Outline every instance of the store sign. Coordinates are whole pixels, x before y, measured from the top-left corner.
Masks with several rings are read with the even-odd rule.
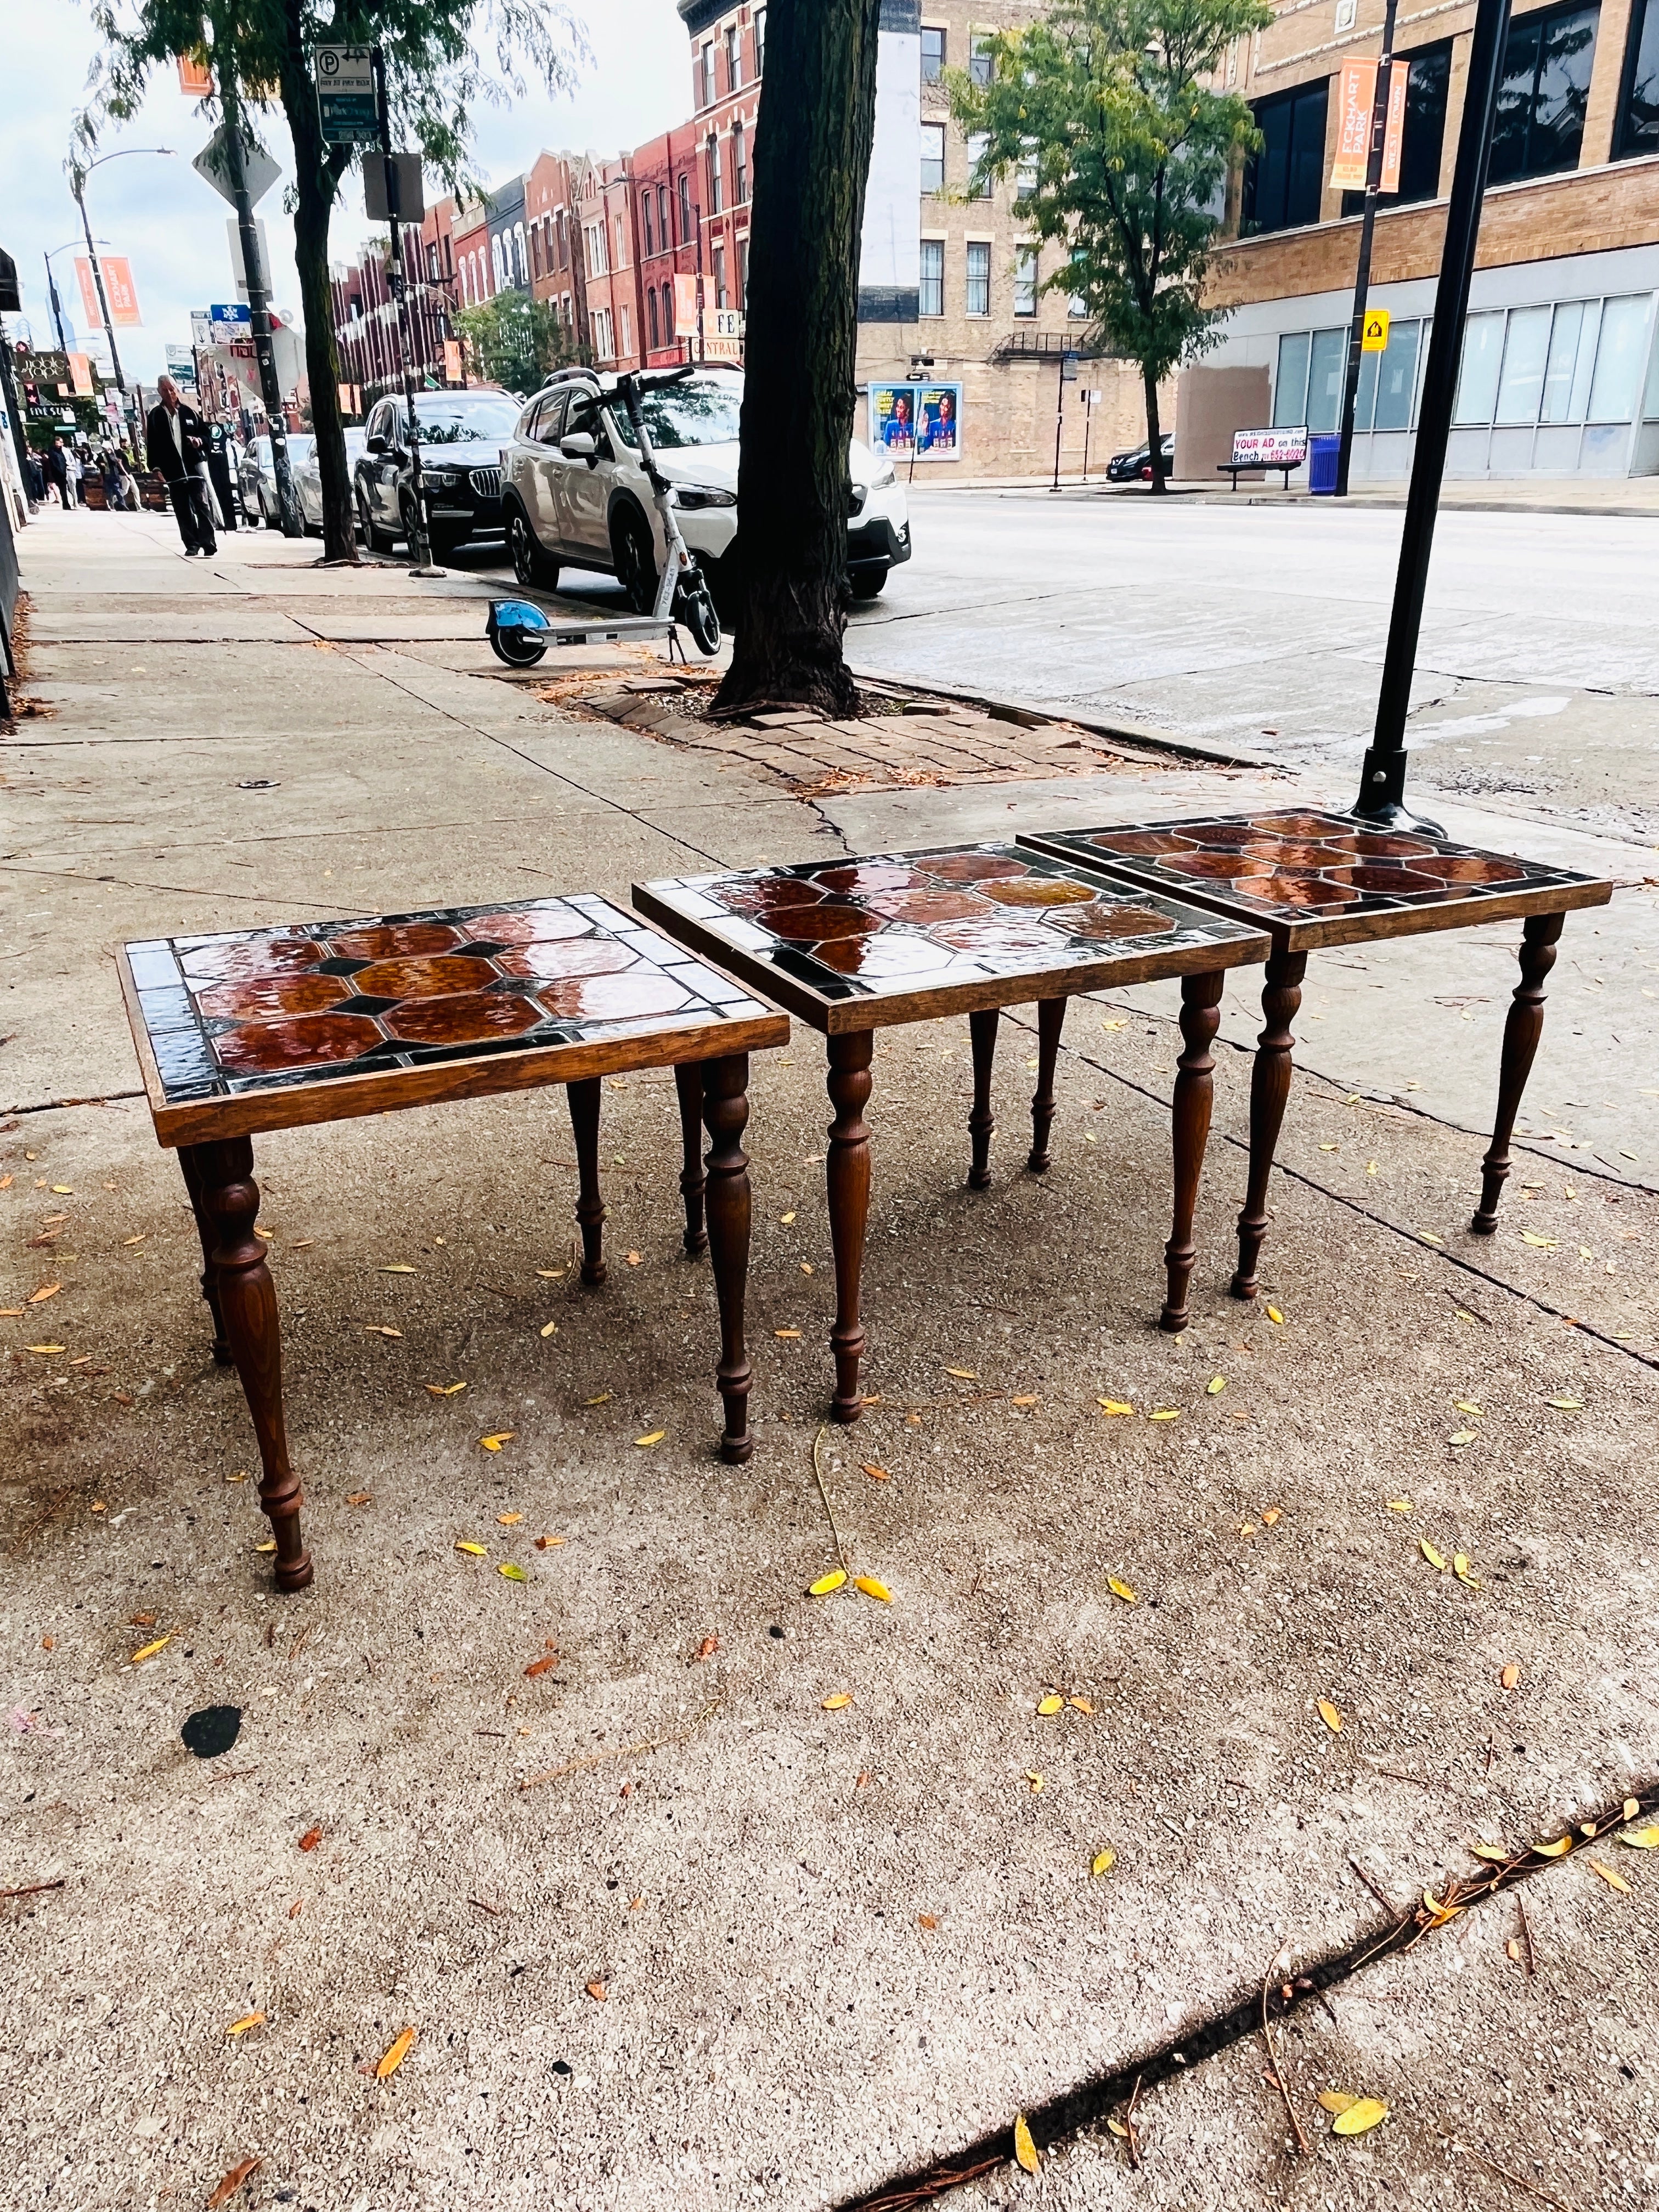
[[[327,143],[371,146],[379,143],[380,130],[372,51],[367,46],[325,45],[314,48],[314,70],[322,135]]]
[[[1366,188],[1378,65],[1375,58],[1352,58],[1345,61],[1339,74],[1337,147],[1330,177],[1332,189],[1360,190]],[[1409,64],[1403,60],[1395,63],[1390,73],[1380,189],[1383,193],[1398,191]]]
[[[955,461],[961,457],[963,447],[962,416],[963,387],[959,382],[921,384],[908,381],[896,384],[871,386],[868,389],[868,443],[888,453],[930,462]]]
[[[20,350],[16,356],[17,373],[21,378],[51,391],[67,392],[71,384],[72,375],[68,352],[61,350]]]

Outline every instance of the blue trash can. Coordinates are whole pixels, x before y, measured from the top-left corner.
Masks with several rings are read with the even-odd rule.
[[[1309,489],[1312,495],[1333,495],[1336,490],[1340,442],[1340,434],[1314,434],[1310,440]]]

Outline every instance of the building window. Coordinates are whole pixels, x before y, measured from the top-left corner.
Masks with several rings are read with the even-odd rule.
[[[939,317],[944,314],[944,273],[945,244],[942,240],[925,239],[921,241],[919,313],[921,317]]]
[[[647,292],[647,321],[650,349],[654,351],[659,345],[659,325],[658,296],[655,288],[652,288]]]
[[[558,267],[563,270],[568,264],[568,247],[569,244],[566,210],[561,208],[557,215]]]
[[[1244,234],[1264,233],[1316,222],[1320,215],[1328,98],[1328,79],[1255,104],[1253,115],[1264,143],[1247,164],[1244,179],[1242,230]]]
[[[944,27],[924,26],[921,29],[921,77],[923,83],[937,83],[942,80],[946,64],[947,48],[947,33]]]
[[[1379,192],[1378,208],[1422,202],[1438,197],[1452,48],[1449,41],[1407,57],[1398,57],[1396,66],[1408,69],[1399,192]],[[1341,211],[1345,217],[1364,212],[1364,191],[1348,191],[1343,194]]]
[[[734,22],[727,27],[725,35],[728,94],[737,92],[742,86],[741,35],[739,26]]]
[[[611,313],[607,307],[591,310],[592,341],[596,359],[606,362],[614,357]]]
[[[676,336],[672,286],[665,283],[662,288],[662,327],[665,344],[672,343]]]
[[[616,249],[615,269],[621,270],[627,267],[624,220],[619,216],[614,218],[614,226]]]
[[[739,206],[745,204],[749,198],[745,134],[742,122],[734,123],[732,135],[732,152],[734,204]]]
[[[1599,6],[1542,12],[1511,21],[1505,50],[1490,160],[1489,181],[1493,184],[1576,168],[1579,159],[1595,46]]]
[[[712,256],[716,309],[726,309],[729,305],[726,280],[726,256],[723,243],[717,243],[713,246]]]
[[[970,81],[975,86],[988,87],[994,81],[994,62],[991,33],[974,34],[970,39],[969,64],[969,72]]]
[[[693,227],[691,206],[689,191],[689,173],[682,171],[678,180],[678,222],[679,225],[678,243],[683,245],[690,242]]]
[[[988,318],[991,312],[991,246],[986,241],[969,241],[966,247],[965,313],[970,317]]]
[[[1015,197],[1017,204],[1025,203],[1035,196],[1038,186],[1038,161],[1035,150],[1024,152],[1016,167]]]
[[[654,254],[653,195],[648,188],[641,194],[641,207],[645,258],[649,258]]]
[[[757,8],[754,14],[754,41],[757,79],[763,76],[767,10],[763,8]]]
[[[750,245],[746,235],[738,239],[737,245],[738,289],[738,306],[746,312],[749,277]]]
[[[993,194],[993,184],[989,175],[981,173],[981,167],[989,151],[990,141],[988,134],[973,134],[967,139],[967,156],[969,166],[969,197],[972,199],[989,199]]]
[[[670,206],[668,191],[666,185],[659,185],[657,189],[658,221],[660,250],[666,252],[671,246]]]
[[[715,52],[714,43],[710,41],[703,46],[701,51],[702,86],[701,105],[704,106],[713,106],[717,97]]]
[[[621,347],[623,355],[626,357],[631,354],[632,345],[629,308],[624,303],[619,309]]]
[[[707,143],[707,155],[708,189],[708,204],[711,213],[718,215],[723,210],[723,181],[718,138],[712,132]]]
[[[1037,311],[1038,252],[1035,246],[1023,246],[1016,249],[1014,262],[1014,313],[1017,318],[1027,319],[1035,317]]]
[[[920,127],[921,153],[921,190],[925,194],[939,194],[944,191],[945,128],[943,124],[924,123]]]
[[[1066,312],[1069,319],[1085,319],[1088,312],[1086,301],[1081,294],[1074,292],[1068,295]],[[1073,249],[1070,256],[1071,263],[1074,274],[1079,271],[1079,265],[1086,258],[1082,249]]]

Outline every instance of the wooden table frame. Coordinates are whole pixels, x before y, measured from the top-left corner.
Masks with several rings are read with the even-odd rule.
[[[1470,927],[1497,921],[1521,919],[1520,975],[1505,1021],[1492,1135],[1483,1162],[1482,1193],[1469,1228],[1478,1237],[1494,1234],[1503,1187],[1510,1174],[1513,1129],[1542,1031],[1545,989],[1567,912],[1608,903],[1611,883],[1425,835],[1393,833],[1354,817],[1305,809],[1143,823],[1103,824],[1075,831],[1023,834],[1018,842],[1060,860],[1093,866],[1138,889],[1155,888],[1269,932],[1272,944],[1261,992],[1264,1022],[1252,1066],[1247,1195],[1237,1224],[1238,1261],[1229,1289],[1244,1301],[1258,1296],[1270,1180],[1290,1091],[1296,1018],[1310,952],[1317,949]],[[1425,891],[1384,903],[1385,894],[1327,909],[1297,912],[1255,896],[1178,873],[1168,854],[1112,852],[1098,841],[1165,841],[1203,854],[1206,836],[1246,825],[1279,825],[1289,840],[1364,836],[1396,848],[1418,848],[1421,866],[1510,868],[1513,884],[1493,873],[1493,890]],[[1402,849],[1385,857],[1390,866],[1410,871],[1413,857]],[[1346,857],[1334,850],[1315,875],[1328,874]]]
[[[854,1422],[862,1412],[861,1367],[867,1340],[861,1313],[861,1279],[871,1186],[870,1132],[863,1116],[870,1098],[875,1029],[963,1012],[969,1017],[974,1079],[968,1185],[978,1190],[989,1186],[990,1085],[1001,1008],[1036,1000],[1039,1048],[1029,1168],[1038,1174],[1048,1167],[1055,1069],[1068,997],[1127,983],[1179,978],[1182,1042],[1173,1100],[1174,1202],[1171,1235],[1165,1247],[1166,1293],[1159,1325],[1172,1333],[1186,1327],[1194,1254],[1193,1220],[1212,1108],[1212,1043],[1227,967],[1261,960],[1268,949],[1265,934],[1247,927],[1218,936],[1200,927],[1214,919],[1164,895],[1135,902],[1141,915],[1165,916],[1181,941],[1159,949],[1036,957],[1024,972],[975,975],[971,980],[878,993],[836,983],[833,998],[805,960],[785,963],[720,932],[738,917],[698,915],[697,908],[760,883],[815,884],[856,871],[927,871],[929,863],[998,853],[1036,866],[1036,856],[992,842],[862,857],[848,862],[634,886],[634,905],[666,932],[783,1006],[825,1035],[832,1121],[827,1135],[826,1179],[837,1304],[830,1340],[836,1372],[830,1414],[839,1423]],[[1071,866],[1039,871],[1117,900],[1121,894],[1109,876]]]
[[[155,956],[155,943],[118,950],[121,988],[159,1144],[178,1151],[202,1250],[201,1290],[214,1320],[213,1358],[237,1368],[258,1440],[263,1471],[258,1495],[276,1540],[275,1581],[281,1590],[299,1590],[313,1582],[313,1565],[301,1535],[301,1485],[290,1461],[283,1412],[281,1340],[275,1288],[256,1225],[260,1204],[251,1144],[253,1133],[556,1085],[565,1087],[577,1158],[582,1283],[595,1287],[605,1280],[599,1158],[601,1079],[609,1074],[670,1066],[674,1072],[681,1127],[684,1250],[710,1253],[720,1316],[720,1349],[715,1378],[723,1408],[722,1460],[740,1464],[753,1452],[746,1412],[751,1382],[744,1324],[752,1204],[743,1138],[746,1124],[749,1053],[788,1042],[787,1018],[733,991],[723,976],[725,1009],[687,1008],[684,1018],[601,1036],[264,1088],[251,1086],[218,1097],[179,1099],[163,1080],[131,955]],[[404,916],[394,924],[357,923],[359,930],[421,924],[422,916]],[[628,932],[641,927],[621,909],[610,910]]]

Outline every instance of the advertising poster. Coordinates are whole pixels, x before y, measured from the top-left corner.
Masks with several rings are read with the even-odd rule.
[[[958,383],[903,383],[870,386],[868,392],[868,441],[872,448],[922,461],[955,461],[961,457],[963,447],[962,409],[963,386]]]

